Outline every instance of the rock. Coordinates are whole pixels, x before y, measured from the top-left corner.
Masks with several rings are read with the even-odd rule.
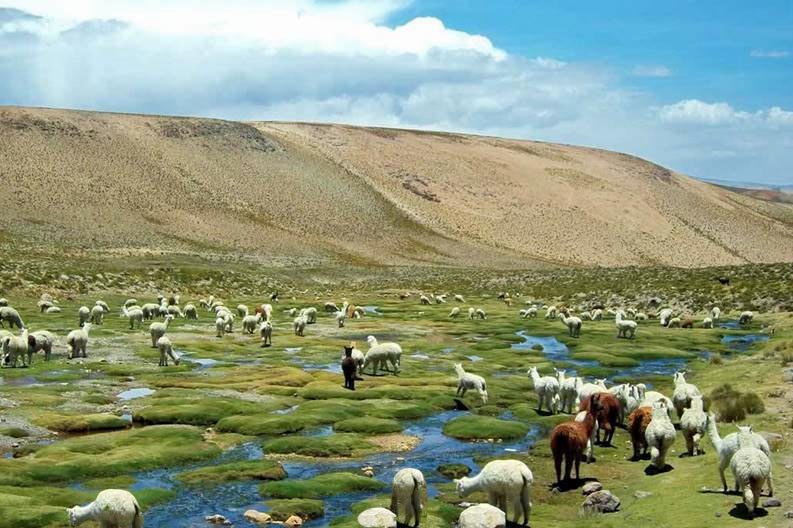
[[[785,512],[784,517],[787,518],[793,518],[793,511],[787,511],[789,512]]]
[[[782,504],[780,500],[776,498],[769,498],[762,503],[762,507],[764,508],[775,507],[781,507]]]
[[[270,515],[266,513],[257,511],[258,510],[249,509],[244,514],[244,518],[249,521],[254,523],[261,524],[267,524],[272,522],[272,519]]]
[[[784,447],[785,441],[784,437],[781,434],[763,431],[758,433],[767,441],[772,452],[775,452],[779,450]]]
[[[458,522],[458,528],[505,528],[506,524],[506,517],[504,512],[494,506],[487,504],[478,504],[468,508],[461,513]]]
[[[215,515],[206,516],[205,519],[208,523],[214,524],[228,526],[232,524],[231,522],[222,515],[218,514],[213,514]]]
[[[358,524],[363,528],[395,528],[397,524],[396,515],[388,509],[380,507],[365,510],[358,515],[357,520]]]
[[[715,512],[715,517],[719,518],[723,515],[722,514],[721,512]]]
[[[643,491],[637,490],[638,491],[634,492],[634,497],[637,499],[641,499],[646,498],[652,495],[652,493],[647,491]]]
[[[370,478],[374,477],[374,468],[371,466],[366,466],[362,468],[361,469],[361,473],[365,476]]]
[[[787,367],[789,368],[784,368],[782,371],[782,377],[783,381],[788,382],[793,382],[793,368]]]
[[[303,519],[298,516],[292,515],[284,522],[284,526],[288,528],[298,528],[302,527],[303,523]]]
[[[594,482],[589,482],[584,485],[582,489],[582,495],[589,495],[595,492],[599,491],[603,489],[603,487],[601,483],[597,481],[592,481]]]
[[[620,504],[620,500],[608,490],[600,490],[588,495],[582,505],[585,512],[592,513],[609,513],[616,512],[619,508]]]

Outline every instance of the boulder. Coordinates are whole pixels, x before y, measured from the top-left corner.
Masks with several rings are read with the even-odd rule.
[[[303,519],[298,516],[292,515],[283,523],[285,527],[290,528],[298,528],[302,527],[303,523]]]
[[[603,487],[601,483],[597,481],[592,481],[594,482],[589,482],[584,485],[582,489],[582,495],[589,495],[595,492],[599,491],[603,489]]]
[[[782,504],[780,500],[776,498],[769,498],[762,503],[762,507],[764,508],[775,507],[781,507]]]
[[[620,499],[607,490],[600,490],[588,495],[582,505],[583,510],[588,513],[612,513],[618,511],[620,504]]]
[[[504,512],[494,506],[487,504],[478,504],[468,508],[461,513],[458,522],[458,528],[505,528],[506,524],[506,517]]]
[[[782,371],[782,377],[783,381],[788,382],[793,382],[793,368],[787,367],[789,368],[783,368]]]
[[[218,514],[214,514],[205,517],[205,521],[212,524],[228,526],[232,524],[231,522],[222,515]]]
[[[270,515],[266,513],[257,511],[258,510],[249,509],[244,514],[244,518],[249,521],[254,523],[261,524],[267,524],[272,522],[272,519]]]
[[[781,434],[763,431],[759,433],[767,442],[772,452],[776,452],[785,446],[785,439]]]
[[[397,524],[396,515],[388,509],[380,507],[365,510],[358,515],[357,520],[360,527],[365,528],[395,528]]]

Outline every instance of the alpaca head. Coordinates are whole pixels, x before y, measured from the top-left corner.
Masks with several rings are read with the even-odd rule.
[[[454,480],[455,487],[457,492],[460,497],[465,497],[468,493],[468,489],[469,483],[471,479],[467,477],[462,477],[464,478]]]
[[[456,373],[460,375],[464,373],[464,370],[461,363],[455,363],[453,366],[454,369]]]
[[[606,388],[606,384],[605,383],[607,379],[608,378],[604,378],[600,379],[596,379],[595,381],[595,384],[604,388]]]
[[[681,384],[686,382],[685,377],[685,373],[682,371],[678,371],[674,373],[673,381],[674,380],[675,385]]]
[[[539,376],[539,375],[538,371],[536,367],[531,367],[527,372],[530,377]]]
[[[374,336],[370,335],[367,338],[367,343],[368,343],[370,347],[376,346],[378,343],[377,339]]]
[[[554,368],[554,370],[556,374],[558,379],[561,380],[565,379],[566,370],[564,369],[558,369]]]

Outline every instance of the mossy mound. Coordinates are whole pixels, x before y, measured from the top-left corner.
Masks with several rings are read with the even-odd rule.
[[[371,435],[376,434],[382,434],[393,433],[402,431],[403,427],[401,423],[395,420],[366,417],[364,418],[354,418],[337,422],[334,426],[335,430],[341,432],[347,432],[367,434]]]
[[[0,435],[6,436],[14,438],[24,438],[29,436],[29,432],[24,429],[16,427],[8,427],[4,428],[0,428]]]
[[[320,518],[324,516],[324,504],[322,500],[308,499],[272,499],[265,504],[270,508],[268,512],[275,521],[286,521],[290,516],[295,515],[307,520]]]
[[[111,414],[64,415],[52,413],[43,413],[33,419],[35,424],[48,429],[63,432],[83,432],[107,430],[120,429],[126,428],[130,425],[128,421]]]
[[[443,428],[443,434],[454,438],[466,440],[482,440],[493,439],[512,440],[521,438],[528,433],[529,427],[525,424],[520,422],[504,420],[487,416],[470,415],[454,419],[446,423]]]
[[[375,479],[347,472],[323,474],[307,480],[286,480],[278,482],[270,482],[260,485],[260,493],[264,496],[278,498],[305,498],[316,499],[346,493],[369,491],[378,491],[386,487],[386,484]]]
[[[463,464],[443,464],[435,468],[440,474],[449,479],[458,479],[466,476],[470,474],[471,470],[467,465]]]
[[[303,417],[291,415],[278,415],[266,414],[264,415],[250,415],[232,416],[224,418],[217,423],[216,429],[221,432],[232,432],[247,435],[259,436],[264,435],[278,435],[298,432],[304,429],[307,425],[306,421]]]
[[[207,467],[181,473],[176,476],[179,480],[187,484],[219,484],[231,481],[254,480],[262,480],[273,481],[287,478],[287,473],[281,464],[276,461],[268,460],[251,461],[239,462]]]
[[[193,399],[177,397],[152,398],[152,405],[142,409],[136,413],[134,417],[135,421],[145,424],[172,424],[199,425],[203,426],[216,424],[221,419],[228,416],[259,413],[268,409],[263,405],[236,399],[205,398],[199,399]],[[277,404],[273,404],[274,409]]]
[[[289,436],[271,440],[264,444],[265,452],[273,454],[292,454],[313,457],[349,457],[366,453],[375,447],[358,435],[345,433],[346,434],[334,434],[322,437]]]

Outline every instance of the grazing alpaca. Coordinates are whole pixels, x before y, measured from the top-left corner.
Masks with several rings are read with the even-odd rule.
[[[422,294],[420,297],[420,304],[423,305],[430,305],[431,303],[430,298],[425,295]]]
[[[458,383],[456,395],[459,397],[463,398],[468,389],[472,389],[478,392],[482,400],[483,405],[487,403],[488,397],[486,383],[483,377],[465,371],[460,363],[456,363],[454,368],[458,378]]]
[[[562,459],[564,458],[565,464],[564,481],[570,481],[573,464],[575,467],[576,480],[580,479],[580,462],[593,434],[598,408],[594,401],[595,395],[591,395],[589,405],[589,409],[581,422],[573,420],[556,426],[551,433],[550,444],[554,459],[556,473],[557,485],[562,483],[561,471]]]
[[[556,318],[557,314],[557,307],[555,306],[550,306],[546,308],[546,310],[545,319],[550,320]]]
[[[666,402],[663,400],[658,400],[653,406],[652,419],[645,432],[645,437],[650,450],[650,462],[651,466],[659,470],[665,468],[665,457],[669,449],[674,442],[676,437],[676,431],[670,419]]]
[[[168,366],[168,356],[172,359],[175,365],[179,366],[179,358],[174,355],[172,343],[168,337],[164,335],[157,340],[157,346],[159,350],[160,356],[159,362],[159,366]]]
[[[259,330],[262,344],[261,347],[267,347],[272,345],[272,325],[269,321],[265,321],[261,323]]]
[[[72,330],[67,336],[66,341],[69,348],[69,359],[72,359],[76,357],[87,357],[86,352],[88,337],[92,324],[87,321],[80,329]]]
[[[472,307],[469,307],[468,312],[469,319],[471,320],[475,319],[476,315],[476,309]]]
[[[242,320],[242,325],[243,331],[249,334],[253,334],[255,331],[257,326],[261,320],[261,315],[245,315]]]
[[[143,528],[143,515],[137,501],[133,495],[125,490],[107,489],[99,493],[93,502],[85,506],[75,506],[67,510],[70,526],[77,526],[87,521],[92,520],[98,522],[100,528]]]
[[[144,317],[144,313],[142,309],[136,308],[132,308],[122,307],[122,317],[127,317],[130,321],[130,329],[134,329],[136,321],[139,329],[142,324]]]
[[[583,385],[583,379],[579,377],[566,377],[565,370],[555,369],[559,386],[560,405],[559,410],[566,413],[572,413],[574,408],[578,405],[578,393]]]
[[[618,330],[618,338],[622,337],[630,339],[634,338],[638,324],[634,321],[624,319],[624,314],[622,311],[618,311],[615,316],[615,324]]]
[[[510,505],[513,509],[512,522],[516,524],[522,519],[522,526],[528,526],[532,504],[530,500],[530,491],[533,484],[533,476],[531,471],[525,463],[515,460],[494,460],[485,465],[478,475],[471,477],[466,477],[454,481],[460,497],[465,497],[474,492],[480,490],[488,494],[488,503],[500,509],[508,516]]]
[[[369,348],[365,356],[363,369],[370,364],[373,364],[373,374],[376,374],[378,366],[387,371],[387,363],[391,364],[395,375],[399,373],[401,361],[402,349],[399,344],[391,342],[378,343],[378,339],[371,335],[367,337],[367,341]]]
[[[752,322],[754,314],[750,311],[745,311],[740,314],[738,323],[742,326],[750,324]]]
[[[665,327],[669,324],[671,317],[672,319],[673,310],[669,308],[664,308],[659,313],[659,319],[660,325]]]
[[[674,386],[675,386],[672,398],[673,404],[678,417],[682,417],[684,410],[690,406],[693,398],[702,395],[698,388],[694,385],[686,382],[684,372],[677,371],[674,375]]]
[[[78,310],[78,318],[79,326],[81,327],[89,321],[91,317],[91,313],[90,309],[86,306],[81,306]]]
[[[646,430],[652,419],[652,407],[645,406],[636,408],[628,417],[627,422],[627,427],[630,434],[633,447],[633,456],[632,460],[638,460],[647,454],[648,446],[645,434]]]
[[[458,307],[453,307],[449,315],[450,318],[455,318],[459,316],[460,314],[460,308]]]
[[[592,320],[595,321],[601,321],[603,316],[603,312],[602,309],[596,309],[592,311]]]
[[[197,310],[194,304],[187,304],[184,308],[183,313],[185,318],[192,320],[198,320]]]
[[[475,311],[477,317],[482,320],[484,320],[487,318],[486,313],[483,309],[479,308]]]
[[[714,322],[718,322],[720,318],[721,310],[719,307],[714,306],[711,310],[710,314],[711,318]]]
[[[95,305],[91,308],[90,315],[90,320],[92,324],[98,325],[102,325],[105,313],[106,313],[104,309],[101,305]]]
[[[681,326],[681,321],[682,321],[680,317],[674,317],[668,320],[667,328],[680,328]]]
[[[166,314],[163,322],[157,322],[151,323],[149,329],[152,340],[152,347],[157,349],[157,341],[160,337],[164,336],[168,328],[170,323],[174,319],[174,315]]]
[[[739,444],[738,433],[731,433],[722,439],[719,434],[715,416],[713,413],[709,413],[707,425],[708,433],[712,443],[719,457],[719,472],[724,493],[727,493],[728,489],[724,472],[736,451],[739,449]],[[740,432],[745,432],[750,433],[755,447],[761,450],[770,458],[770,449],[766,440],[759,434],[752,432],[751,426],[738,426]],[[769,488],[769,495],[774,496],[773,487],[771,474],[769,473],[767,480]]]
[[[453,297],[455,301],[462,303],[466,302],[465,301],[463,296],[459,294],[455,294]]]
[[[304,333],[307,322],[307,318],[303,315],[299,315],[299,316],[295,318],[293,322],[294,332],[295,336],[304,336]]]
[[[680,419],[680,424],[686,443],[688,455],[695,456],[702,452],[699,446],[702,436],[706,433],[707,429],[708,416],[704,413],[702,395],[692,397],[689,409],[685,409]]]
[[[397,517],[397,522],[403,525],[416,527],[419,526],[422,512],[424,508],[422,501],[423,497],[423,492],[426,488],[426,482],[422,472],[417,469],[409,468],[405,468],[398,471],[394,477],[392,485],[392,492],[390,509]]]
[[[771,472],[771,462],[769,456],[755,446],[751,430],[740,429],[738,435],[738,444],[739,448],[732,457],[730,464],[731,470],[734,475],[737,489],[743,491],[744,504],[751,518],[757,508],[762,488],[766,480],[770,480]]]
[[[12,367],[16,367],[18,359],[21,357],[23,366],[30,366],[29,341],[28,329],[23,329],[19,336],[9,335],[3,338],[1,342],[3,363],[10,363]]]
[[[609,392],[598,392],[581,402],[580,411],[588,411],[593,402],[596,406],[597,410],[595,414],[598,427],[595,440],[600,443],[600,431],[604,431],[603,444],[607,445],[611,445],[612,439],[619,421],[621,405],[615,396]]]
[[[317,316],[317,310],[313,307],[309,307],[301,310],[301,315],[304,315],[306,319],[306,324],[315,324]]]
[[[614,395],[620,403],[619,418],[619,424],[623,423],[627,412],[628,415],[639,406],[639,403],[634,386],[626,383],[614,386],[608,389],[610,393]]]
[[[552,414],[556,414],[557,410],[554,404],[554,398],[559,392],[559,383],[557,379],[551,376],[540,376],[536,367],[531,367],[528,372],[529,377],[532,379],[538,400],[538,406],[537,411],[541,412],[544,404]]]
[[[563,313],[559,313],[558,316],[562,323],[566,325],[568,329],[569,337],[580,337],[580,334],[582,326],[582,321],[580,318],[572,316],[567,316]]]
[[[705,317],[703,320],[701,327],[707,329],[712,329],[713,327],[713,320],[709,317]]]
[[[48,331],[38,331],[31,333],[28,337],[28,364],[30,365],[33,354],[39,351],[43,351],[45,355],[45,361],[49,361],[51,357],[52,348],[55,342],[55,335]]]

